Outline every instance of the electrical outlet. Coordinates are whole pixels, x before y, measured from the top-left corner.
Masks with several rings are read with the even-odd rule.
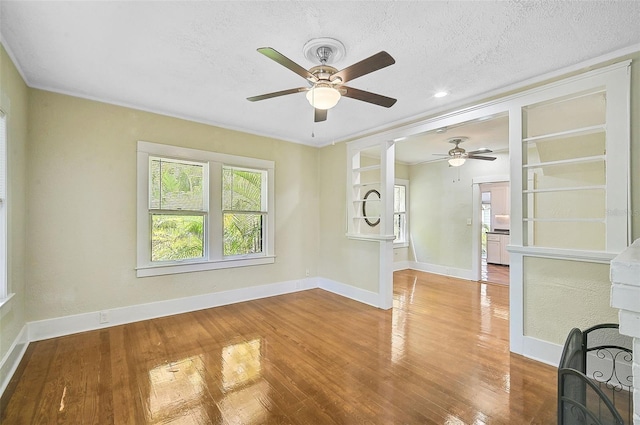
[[[305,274],[308,278],[310,276],[310,272],[308,268],[307,268],[305,272]]]
[[[106,311],[100,311],[99,316],[99,320],[100,324],[108,323],[110,321],[109,316],[109,311],[105,310]]]

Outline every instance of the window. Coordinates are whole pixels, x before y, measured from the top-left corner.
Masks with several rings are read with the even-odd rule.
[[[156,157],[150,157],[149,174],[150,185],[149,190],[149,218],[151,225],[151,262],[172,261],[204,258],[205,254],[204,248],[205,244],[204,233],[208,202],[208,163],[196,163]]]
[[[223,167],[223,190],[224,256],[255,254],[263,252],[264,218],[267,214],[264,193],[266,172],[235,167]]]
[[[0,110],[0,306],[8,300],[7,259],[7,178],[7,159],[6,161],[7,152],[6,141],[7,137],[6,128],[6,115]]]
[[[408,226],[407,199],[408,195],[407,191],[408,181],[397,179],[394,188],[394,237],[395,235],[394,244],[396,246],[408,246],[408,238],[407,234]]]
[[[268,161],[138,141],[138,277],[274,263],[273,234],[274,224],[273,179],[274,165],[272,161]]]

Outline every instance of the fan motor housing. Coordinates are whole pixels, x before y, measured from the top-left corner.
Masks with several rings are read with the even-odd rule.
[[[335,68],[327,65],[320,65],[310,69],[309,72],[315,76],[320,80],[329,80],[332,75],[339,71]]]

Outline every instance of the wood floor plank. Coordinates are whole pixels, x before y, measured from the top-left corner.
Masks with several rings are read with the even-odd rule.
[[[509,352],[509,286],[484,284],[412,271],[394,273],[394,308],[384,311],[317,289],[124,325],[30,344],[18,377],[0,402],[0,421],[4,424],[324,424],[549,424],[555,421],[556,391],[556,369]]]

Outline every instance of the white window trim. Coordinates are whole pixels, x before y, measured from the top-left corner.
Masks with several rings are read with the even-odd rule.
[[[138,277],[143,277],[239,267],[267,264],[275,263],[274,239],[275,225],[274,192],[275,172],[275,163],[271,161],[154,143],[139,140],[137,148],[137,263],[136,271]],[[148,202],[149,190],[149,156],[159,156],[188,161],[209,162],[209,189],[208,230],[206,234],[208,249],[205,250],[205,258],[167,263],[152,263],[150,259],[150,228]],[[267,210],[263,249],[263,253],[240,256],[223,257],[221,244],[222,236],[222,188],[221,173],[223,165],[266,170]]]
[[[394,248],[405,248],[409,246],[409,204],[409,180],[396,178],[394,185],[405,186],[405,211],[404,213],[405,217],[405,221],[404,225],[405,229],[405,240],[397,242],[394,239]],[[394,216],[396,214],[394,210]]]

